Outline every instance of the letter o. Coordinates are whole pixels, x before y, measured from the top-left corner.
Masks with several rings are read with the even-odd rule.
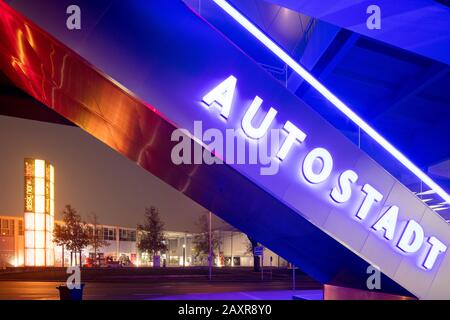
[[[320,183],[326,180],[330,176],[333,166],[333,160],[331,154],[326,149],[322,148],[315,148],[307,154],[303,162],[302,170],[305,178],[308,181],[315,184]],[[322,162],[322,167],[319,173],[315,173],[313,170],[313,165],[317,158]]]

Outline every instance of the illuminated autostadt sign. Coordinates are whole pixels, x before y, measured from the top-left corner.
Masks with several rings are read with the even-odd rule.
[[[390,205],[382,210],[381,214],[370,227],[387,241],[391,242],[397,249],[406,254],[415,254],[421,249],[424,243],[428,244],[429,248],[425,256],[420,258],[420,266],[427,270],[432,269],[438,257],[447,250],[447,246],[435,236],[431,235],[426,236],[423,227],[412,218],[402,222],[399,218],[400,207],[396,205]],[[328,180],[333,171],[333,156],[326,148],[317,147],[307,151],[298,168],[298,177],[304,179],[310,186],[319,185]],[[279,111],[272,107],[264,114],[261,110],[263,99],[257,96],[251,102],[240,120],[240,126],[247,139],[254,141],[259,141],[266,137]],[[207,107],[220,110],[220,116],[226,123],[232,112],[237,80],[234,76],[230,76],[204,96],[202,101]],[[283,162],[294,147],[305,142],[309,134],[305,132],[294,123],[288,120],[278,130],[283,133],[285,137],[282,143],[271,142],[271,147],[276,147],[276,152],[270,152],[278,163]],[[358,173],[349,169],[339,173],[336,185],[330,190],[328,195],[335,204],[342,204],[352,200],[352,188],[359,178]],[[366,221],[371,214],[372,207],[384,198],[383,194],[370,184],[366,182],[362,186],[360,190],[364,198],[353,216],[360,222]],[[223,152],[223,143],[219,142],[222,133],[218,130],[206,135],[210,143],[206,145],[212,154],[220,156]],[[187,146],[180,143],[173,148],[172,160],[175,154],[184,154],[173,161],[177,164],[190,162],[190,153]],[[172,136],[172,141],[179,141],[181,134],[175,132]],[[206,164],[219,163],[223,162],[204,159]],[[194,131],[198,128],[198,121],[194,126]],[[200,137],[194,132],[194,136],[201,139],[206,137]],[[178,129],[185,133],[185,129]]]

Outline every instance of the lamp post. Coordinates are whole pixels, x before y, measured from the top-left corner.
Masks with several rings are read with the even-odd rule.
[[[212,245],[211,224],[212,224],[211,219],[211,212],[209,212],[209,254],[208,258],[209,268],[209,280],[211,280],[212,276]]]
[[[187,266],[186,265],[186,244],[184,243],[182,247],[183,247],[183,267]]]
[[[296,286],[295,271],[295,266],[292,262],[292,290],[294,291],[296,290]]]
[[[188,231],[185,231],[184,238],[184,246],[183,244],[184,252],[184,267],[186,264],[186,262],[185,262],[187,258],[187,237]]]
[[[231,267],[234,267],[234,263],[233,248],[233,229],[231,232],[231,264],[230,262]]]

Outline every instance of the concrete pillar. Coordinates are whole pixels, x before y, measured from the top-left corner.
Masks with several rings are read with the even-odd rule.
[[[116,243],[116,259],[119,259],[120,255],[119,257],[120,251],[120,240],[119,227],[115,227]]]

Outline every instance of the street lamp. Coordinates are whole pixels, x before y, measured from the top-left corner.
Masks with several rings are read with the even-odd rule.
[[[212,228],[212,215],[210,210],[209,212],[209,253],[208,257],[209,271],[209,280],[211,280],[212,276],[212,234],[211,236]]]
[[[187,229],[184,233],[184,237],[183,252],[183,267],[187,266],[186,265],[187,251],[186,253],[187,240],[187,236],[188,232]]]

